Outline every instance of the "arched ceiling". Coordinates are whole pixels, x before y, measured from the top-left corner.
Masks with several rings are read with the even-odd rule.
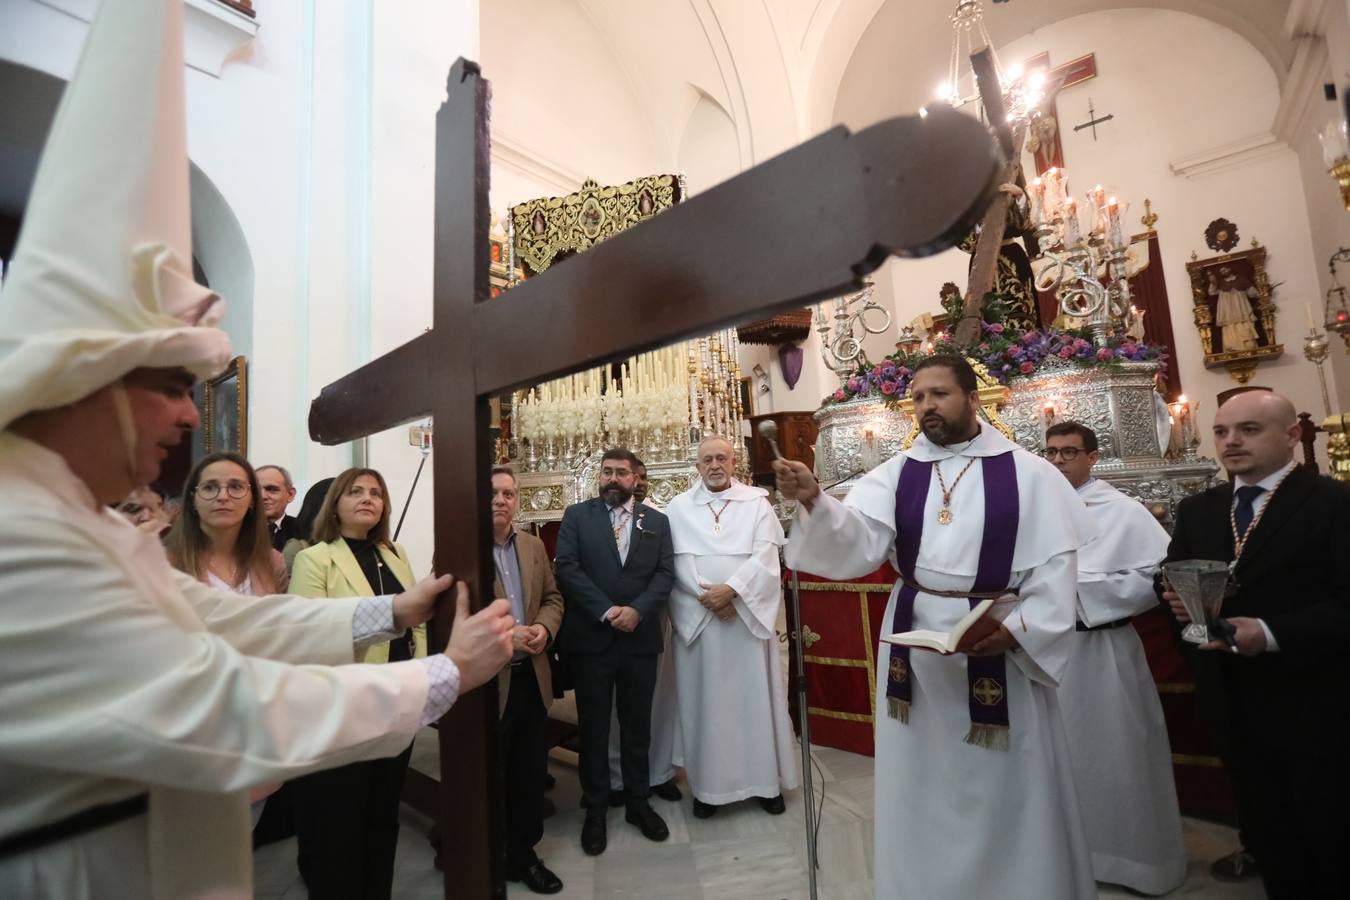
[[[725,111],[735,130],[735,168],[752,166],[839,122],[858,127],[927,102],[945,72],[950,44],[949,18],[956,0],[569,0],[574,14],[588,23],[625,78],[647,121],[647,130],[664,165],[678,166],[693,103],[703,96]],[[1316,6],[1329,0],[1013,0],[997,4],[984,0],[985,17],[996,48],[1061,19],[1094,11],[1135,7],[1176,10],[1207,18],[1240,34],[1261,52],[1282,84],[1294,59],[1296,44],[1286,37],[1285,22],[1292,6]],[[560,0],[516,0],[522,14],[534,3],[555,5]]]
[[[834,86],[822,81],[815,86],[819,94],[834,90],[834,101],[828,121],[816,121],[817,128],[839,121],[857,128],[889,115],[911,110],[931,99],[938,83],[944,79],[950,50],[950,15],[955,4],[949,0],[880,0],[875,14],[851,49],[845,70]],[[1292,0],[1049,0],[1012,0],[1003,4],[984,3],[984,19],[995,49],[1057,21],[1086,13],[1119,8],[1148,8],[1174,10],[1207,19],[1239,33],[1266,58],[1281,85],[1294,59],[1296,44],[1285,37],[1284,25]],[[1145,58],[1151,49],[1142,45],[1136,51]],[[844,85],[852,85],[852,90],[840,91]],[[1102,42],[1112,39],[1103,33]]]

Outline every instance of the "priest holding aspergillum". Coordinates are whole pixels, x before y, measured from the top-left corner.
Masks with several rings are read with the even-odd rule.
[[[979,897],[1017,896],[1069,900],[1096,895],[1055,692],[1075,629],[1076,554],[1092,530],[1082,503],[1052,466],[1010,442],[980,418],[976,374],[963,357],[941,353],[917,365],[910,388],[921,432],[911,446],[863,477],[842,503],[822,492],[808,468],[796,461],[775,462],[778,489],[800,505],[787,549],[787,565],[827,577],[850,578],[868,574],[888,558],[901,575],[884,614],[883,632],[950,631],[981,599],[1015,597],[1001,624],[964,653],[940,655],[883,643],[877,650],[875,893],[878,898]]]

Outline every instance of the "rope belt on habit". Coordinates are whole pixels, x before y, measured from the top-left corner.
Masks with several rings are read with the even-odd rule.
[[[58,821],[7,837],[0,841],[0,858],[28,852],[82,835],[145,813],[148,807],[148,795],[144,793],[124,800],[93,807]]]
[[[1007,588],[996,591],[982,591],[941,590],[924,587],[912,579],[907,579],[902,575],[898,579],[901,584],[918,592],[944,598],[961,599],[973,599],[977,600],[992,599],[996,600],[1020,597],[1019,588]]]
[[[1094,626],[1089,626],[1081,621],[1076,621],[1076,631],[1081,632],[1092,632],[1113,629],[1127,626],[1132,623],[1132,619],[1128,617]]]

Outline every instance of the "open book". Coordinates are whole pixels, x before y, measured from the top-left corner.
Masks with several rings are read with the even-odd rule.
[[[1016,595],[1008,595],[1002,598],[984,598],[947,633],[929,630],[916,630],[881,636],[883,642],[938,652],[944,655],[967,652],[972,646],[998,629],[1002,621],[1017,600]]]

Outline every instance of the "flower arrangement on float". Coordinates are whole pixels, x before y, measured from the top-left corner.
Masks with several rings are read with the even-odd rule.
[[[1089,328],[1058,329],[1053,327],[1025,330],[1010,329],[1000,321],[1005,304],[999,296],[991,294],[986,297],[985,314],[989,320],[981,321],[981,341],[967,352],[969,357],[984,364],[990,376],[1005,385],[1016,379],[1031,376],[1045,368],[1112,368],[1126,362],[1153,362],[1159,365],[1159,377],[1165,378],[1168,358],[1166,347],[1144,343],[1126,335],[1110,339],[1107,347],[1098,348],[1094,346]],[[914,370],[921,361],[932,355],[962,353],[948,333],[940,332],[922,349],[910,351],[898,350],[876,363],[865,359],[839,388],[824,399],[827,404],[879,396],[890,406],[907,397]],[[959,293],[945,292],[944,303],[950,314],[961,309]]]

